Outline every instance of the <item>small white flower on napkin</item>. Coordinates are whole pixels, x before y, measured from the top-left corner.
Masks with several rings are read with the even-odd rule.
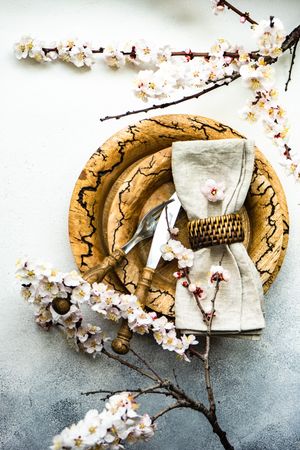
[[[225,184],[221,182],[216,182],[215,180],[211,179],[207,179],[207,180],[201,190],[203,194],[209,201],[214,202],[220,201],[224,199],[225,195],[224,192],[225,188]]]

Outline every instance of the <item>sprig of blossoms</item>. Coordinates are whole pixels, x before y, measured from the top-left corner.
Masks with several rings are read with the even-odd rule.
[[[145,441],[151,438],[154,434],[156,428],[148,414],[138,415],[136,411],[139,405],[136,402],[132,394],[128,392],[122,392],[122,393],[111,396],[100,413],[96,410],[92,410],[88,411],[84,418],[77,423],[66,428],[58,435],[53,438],[53,444],[50,450],[89,450],[102,449],[113,450],[124,449],[123,444],[127,443],[131,444],[140,441]]]
[[[192,250],[184,247],[182,243],[178,240],[170,238],[167,243],[161,246],[162,258],[167,261],[170,261],[174,259],[178,259],[178,266],[180,269],[192,267],[194,260],[194,254]]]
[[[241,111],[241,117],[251,122],[261,120],[267,135],[279,149],[282,159],[282,163],[288,170],[288,172],[294,175],[296,179],[300,178],[299,154],[291,149],[288,144],[289,136],[289,126],[285,111],[279,104],[277,100],[278,93],[274,86],[274,70],[271,66],[267,64],[264,57],[259,57],[257,61],[252,61],[248,60],[240,69],[240,75],[247,85],[253,92],[253,96],[247,101],[246,105]],[[253,25],[254,33],[259,49],[259,53],[264,56],[274,58],[280,56],[282,44],[285,38],[284,28],[280,20],[275,18],[271,17],[269,21],[263,20],[257,25]]]
[[[283,25],[280,19],[271,16],[269,20],[262,20],[256,25],[251,25],[254,30],[254,36],[256,39],[259,49],[259,53],[264,56],[269,56],[273,58],[276,58],[281,55],[282,51],[281,47],[286,37]]]
[[[188,361],[186,353],[190,345],[194,345],[198,343],[193,335],[178,337],[173,322],[169,322],[164,316],[159,318],[155,312],[148,312],[143,309],[137,297],[133,295],[119,293],[109,288],[103,283],[95,283],[91,286],[75,271],[64,273],[53,268],[50,264],[34,263],[26,259],[18,260],[16,275],[21,283],[21,293],[27,302],[35,305],[37,309],[35,315],[37,324],[48,331],[53,326],[58,326],[63,329],[68,339],[72,340],[78,349],[95,356],[101,353],[108,338],[102,333],[101,328],[90,324],[83,324],[83,315],[81,309],[81,305],[85,304],[104,318],[115,321],[126,319],[131,330],[136,333],[143,334],[152,332],[157,343],[167,350],[176,352],[179,357]],[[182,259],[186,258],[183,252]]]

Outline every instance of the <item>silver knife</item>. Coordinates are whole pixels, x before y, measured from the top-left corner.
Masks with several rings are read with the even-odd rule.
[[[171,202],[163,209],[157,224],[153,238],[146,265],[141,273],[135,292],[135,294],[143,307],[146,303],[148,292],[151,286],[154,274],[161,257],[161,246],[163,245],[169,240],[170,236],[169,230],[174,226],[181,207],[181,204],[177,195],[176,192],[170,198]],[[121,354],[125,354],[129,351],[130,341],[132,333],[128,326],[127,322],[123,321],[118,332],[117,338],[112,341],[112,347],[114,351]]]

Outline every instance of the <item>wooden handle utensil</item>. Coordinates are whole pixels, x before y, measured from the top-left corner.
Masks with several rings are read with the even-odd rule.
[[[132,332],[129,328],[127,320],[123,320],[121,325],[119,329],[117,337],[112,341],[112,347],[115,352],[120,354],[124,354],[128,353],[130,346],[130,341],[132,336]],[[147,299],[147,295],[151,285],[155,270],[151,268],[145,267],[139,279],[135,293],[142,307],[144,307],[146,303]]]
[[[125,252],[121,249],[115,249],[111,254],[104,258],[102,262],[96,266],[85,272],[83,276],[86,281],[90,283],[97,282],[101,282],[107,273],[115,267],[125,256]]]

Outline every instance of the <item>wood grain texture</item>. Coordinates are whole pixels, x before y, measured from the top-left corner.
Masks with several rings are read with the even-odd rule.
[[[169,146],[175,141],[181,140],[243,138],[244,137],[227,126],[206,118],[186,115],[166,115],[143,120],[115,134],[94,153],[83,170],[75,186],[71,201],[69,216],[69,232],[72,249],[79,269],[84,272],[96,265],[108,254],[108,243],[112,249],[116,244],[111,241],[111,223],[112,217],[109,213],[113,200],[120,195],[124,181],[124,171],[131,172],[135,166],[140,176],[152,167],[155,160],[146,158]],[[247,198],[245,219],[250,221],[250,234],[249,254],[264,246],[264,256],[258,258],[257,265],[266,291],[276,276],[283,260],[288,240],[288,212],[284,193],[277,177],[271,166],[261,153],[257,153],[252,185]],[[131,200],[135,206],[132,210],[132,227],[153,203],[155,198],[156,203],[170,196],[174,188],[171,180],[170,157],[165,153],[165,164],[156,168],[161,172],[155,175],[144,176],[144,180],[151,185],[151,195],[144,196],[142,200],[138,197]],[[114,274],[108,274],[104,280],[118,290],[135,290],[135,283],[131,280],[123,277],[122,284]],[[172,298],[168,299],[168,284],[166,289],[156,293],[158,298],[163,296],[167,310],[172,312]],[[149,242],[139,246],[140,260],[144,263]],[[263,208],[268,211],[268,218],[262,218],[259,222],[255,216],[256,210]],[[267,227],[269,231],[262,236],[257,232]],[[265,265],[265,260],[270,260],[271,268]],[[128,230],[128,238],[133,234],[134,229]],[[160,273],[164,278],[164,269],[160,267]],[[186,220],[183,216],[179,220]],[[157,307],[154,301],[153,308]]]

